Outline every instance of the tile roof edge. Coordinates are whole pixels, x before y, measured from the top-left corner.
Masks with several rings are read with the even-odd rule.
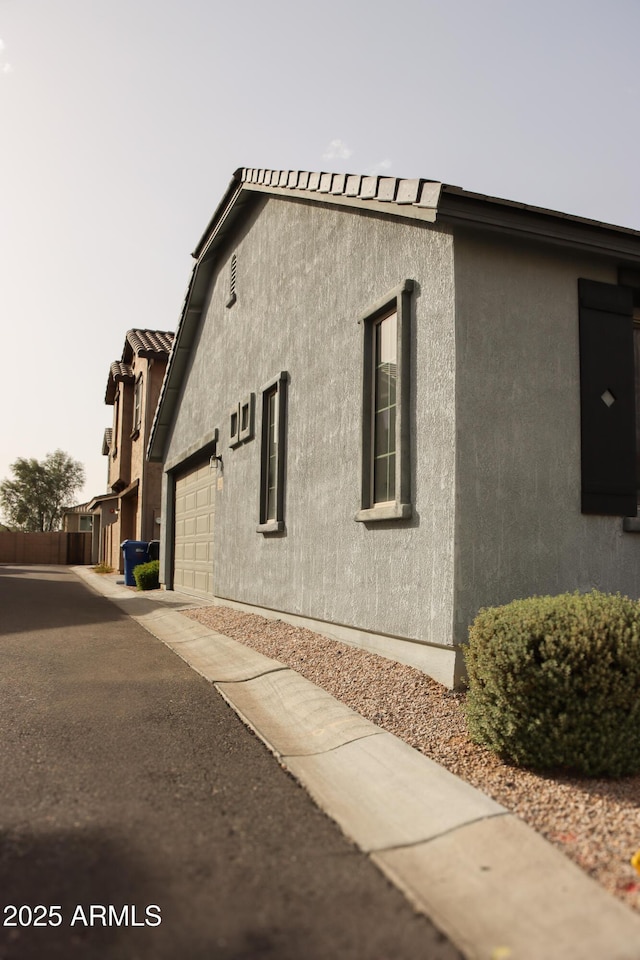
[[[172,331],[162,330],[146,327],[144,328],[131,328],[126,332],[125,336],[129,336],[129,334],[150,334],[174,337],[176,332]]]
[[[132,328],[126,331],[122,356],[122,363],[132,362],[133,355],[147,359],[160,359],[169,355],[175,335],[172,331],[164,331],[147,328]]]
[[[358,202],[371,203],[375,209],[397,206],[404,208],[401,215],[411,215],[410,209],[436,209],[442,186],[441,182],[424,178],[401,178],[377,175],[302,171],[280,171],[252,168],[240,168],[239,178],[243,188],[321,200],[328,202],[354,204]]]
[[[603,229],[636,237],[640,235],[639,230],[552,209],[467,190],[455,185],[426,178],[400,178],[378,175],[299,171],[282,171],[248,167],[237,170],[234,175],[244,189],[352,206],[365,206],[379,211],[409,218],[435,220],[440,210],[442,197],[453,202],[482,204],[489,208],[506,208],[516,213],[544,216],[557,221],[568,221],[580,227]],[[421,214],[421,211],[434,211],[432,216]]]

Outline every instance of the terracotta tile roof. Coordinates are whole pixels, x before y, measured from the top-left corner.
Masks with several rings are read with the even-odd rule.
[[[128,381],[132,380],[134,376],[133,371],[130,365],[119,361],[114,361],[110,367],[110,378],[117,382],[120,381]]]
[[[127,331],[126,338],[134,353],[140,356],[151,358],[162,356],[168,356],[170,352],[174,337],[174,332],[141,329],[132,329]],[[124,351],[123,353],[123,360],[125,360]]]
[[[174,337],[174,332],[141,329],[130,329],[126,334],[121,360],[111,363],[104,402],[109,405],[114,404],[117,382],[131,382],[135,378],[131,364],[135,356],[151,359],[168,359]]]

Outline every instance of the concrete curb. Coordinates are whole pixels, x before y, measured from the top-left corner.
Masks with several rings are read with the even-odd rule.
[[[82,566],[71,569],[93,589],[113,601],[208,680],[344,832],[378,866],[393,883],[453,941],[469,960],[604,960],[637,960],[640,955],[640,917],[605,891],[531,828],[479,791],[353,711],[287,667],[180,614],[192,599],[169,593],[171,601],[141,597]]]

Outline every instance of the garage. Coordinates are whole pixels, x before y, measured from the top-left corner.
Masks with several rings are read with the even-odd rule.
[[[213,555],[215,488],[215,474],[208,459],[176,475],[175,482],[175,523],[173,588],[177,591],[205,596],[213,595]]]

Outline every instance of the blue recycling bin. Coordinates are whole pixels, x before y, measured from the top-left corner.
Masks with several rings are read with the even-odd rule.
[[[136,586],[136,582],[133,573],[134,568],[140,564],[146,563],[148,559],[148,544],[146,541],[124,540],[121,545],[124,561],[125,586]]]

